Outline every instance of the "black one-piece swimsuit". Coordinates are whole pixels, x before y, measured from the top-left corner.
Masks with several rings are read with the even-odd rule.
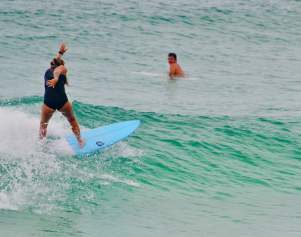
[[[47,82],[49,80],[53,79],[54,77],[53,75],[54,69],[50,68],[45,72],[44,81],[45,90],[44,97],[44,104],[51,108],[55,110],[59,110],[69,101],[65,92],[65,85],[67,80],[66,76],[62,74],[60,75],[57,83],[54,88],[52,87],[48,87]]]

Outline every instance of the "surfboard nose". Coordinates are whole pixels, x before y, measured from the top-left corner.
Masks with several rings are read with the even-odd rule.
[[[132,123],[133,127],[135,126],[138,127],[140,126],[141,122],[140,120],[131,120],[127,122]]]
[[[81,134],[85,142],[85,147],[80,148],[74,135],[70,135],[66,137],[66,139],[76,155],[83,155],[92,154],[96,152],[101,151],[112,146],[113,145],[126,138],[136,130],[140,126],[141,122],[140,120],[131,120],[129,121],[119,122],[96,128],[88,130],[82,131]]]

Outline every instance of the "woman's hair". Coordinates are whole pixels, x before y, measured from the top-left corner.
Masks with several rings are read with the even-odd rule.
[[[51,68],[55,69],[55,68],[59,66],[64,65],[64,60],[62,59],[57,58],[53,58],[53,59],[50,64],[51,64]],[[66,85],[69,85],[67,78],[66,79]]]
[[[55,68],[59,66],[64,65],[64,60],[63,59],[55,58],[50,62],[52,63],[50,63],[52,68]]]

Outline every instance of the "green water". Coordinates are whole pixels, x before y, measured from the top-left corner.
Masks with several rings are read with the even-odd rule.
[[[300,104],[301,46],[301,6],[299,1],[197,1],[87,1],[68,0],[64,2],[14,1],[0,1],[0,61],[1,75],[0,100],[0,236],[212,236],[301,236],[301,180],[301,109]],[[50,124],[48,140],[42,142],[38,140],[39,112],[43,97],[43,75],[61,39],[68,42],[70,50],[66,56],[70,85],[67,89],[77,117],[83,129],[92,128],[119,121],[138,119],[143,123],[133,136],[103,153],[84,159],[78,159],[72,156],[63,137],[71,131],[61,114],[56,114]],[[188,77],[182,80],[168,81],[166,56],[169,51],[176,51]]]

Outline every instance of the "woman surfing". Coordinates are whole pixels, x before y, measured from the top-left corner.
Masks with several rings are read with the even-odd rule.
[[[73,112],[72,105],[68,100],[67,96],[65,92],[65,84],[68,84],[67,77],[67,69],[62,58],[62,57],[67,50],[66,46],[63,42],[60,46],[60,50],[50,63],[50,68],[46,70],[44,77],[44,88],[45,86],[44,103],[41,109],[41,113],[40,130],[39,134],[41,139],[45,138],[47,133],[47,129],[48,123],[52,116],[56,110],[60,111],[67,119],[71,126],[74,134],[81,148],[84,146],[84,141],[81,136],[80,129],[79,125],[75,117]]]

